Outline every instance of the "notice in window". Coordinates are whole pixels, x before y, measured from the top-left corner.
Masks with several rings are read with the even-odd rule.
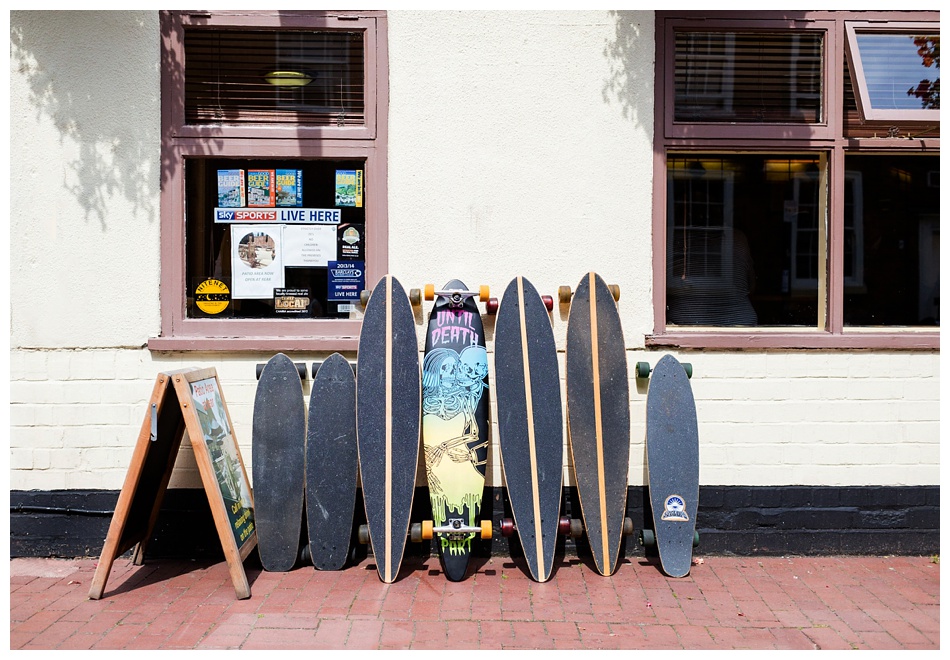
[[[284,266],[283,261],[282,226],[266,225],[232,225],[231,229],[232,298],[237,299],[272,299],[274,288],[282,288],[284,284]]]
[[[327,267],[328,261],[337,259],[337,231],[334,225],[288,225],[283,228],[284,260],[284,265],[292,267]]]

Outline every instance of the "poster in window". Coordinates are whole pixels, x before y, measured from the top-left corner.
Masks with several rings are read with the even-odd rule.
[[[247,173],[247,207],[275,207],[275,170],[271,169],[249,169]]]
[[[231,208],[245,206],[245,173],[243,169],[217,170],[218,194],[218,207]]]
[[[328,261],[337,259],[337,228],[332,225],[288,225],[283,228],[284,266],[297,267],[327,267]]]
[[[351,207],[363,207],[363,170],[336,170],[336,206]]]
[[[272,299],[273,289],[284,287],[284,266],[283,262],[282,225],[231,225],[231,239],[232,299]]]
[[[302,170],[290,169],[276,169],[276,205],[279,207],[302,207]]]

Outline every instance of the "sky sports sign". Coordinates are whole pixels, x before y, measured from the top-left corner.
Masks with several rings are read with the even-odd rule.
[[[294,208],[214,208],[214,223],[251,223],[304,224],[341,224],[341,209]]]

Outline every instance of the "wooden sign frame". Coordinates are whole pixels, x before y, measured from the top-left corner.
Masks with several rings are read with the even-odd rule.
[[[233,426],[214,367],[202,369],[188,369],[160,373],[157,377],[125,481],[121,491],[89,593],[89,598],[96,600],[102,597],[111,567],[118,556],[134,547],[133,564],[144,564],[144,553],[153,531],[183,437],[188,434],[237,596],[241,600],[251,596],[243,562],[257,545],[252,493],[246,469],[233,433]]]

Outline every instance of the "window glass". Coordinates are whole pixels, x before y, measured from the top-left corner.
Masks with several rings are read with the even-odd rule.
[[[921,35],[868,32],[856,34],[857,49],[864,75],[862,81],[866,88],[871,110],[939,110],[939,35]]]
[[[814,123],[822,120],[822,33],[801,32],[677,32],[675,46],[675,121],[730,122],[771,122]]]
[[[364,69],[363,34],[359,32],[333,31],[271,31],[190,29],[185,31],[185,113],[187,124],[214,123],[289,122],[305,125],[343,126],[364,124]]]
[[[900,325],[939,326],[939,243],[940,221],[939,192],[939,155],[849,155],[845,159],[848,178],[854,182],[848,202],[853,210],[851,230],[846,250],[846,263],[852,263],[851,276],[845,280],[844,323],[849,326],[875,326]]]
[[[818,294],[824,250],[822,227],[826,216],[820,196],[819,156],[812,154],[708,154],[671,156],[667,163],[667,324],[675,325],[742,326],[815,326],[818,322]]]
[[[187,316],[191,318],[347,318],[360,293],[351,282],[334,284],[338,287],[353,285],[348,293],[338,288],[331,297],[328,266],[331,261],[353,263],[361,270],[366,262],[365,163],[359,160],[288,160],[191,158],[186,160],[186,211],[187,245],[186,278],[188,283]],[[209,281],[226,285],[231,303],[226,306],[207,305]],[[271,181],[270,172],[274,171],[272,192],[261,198],[254,180],[262,171],[265,181]],[[230,184],[243,180],[243,191]],[[350,301],[330,300],[351,295]]]

